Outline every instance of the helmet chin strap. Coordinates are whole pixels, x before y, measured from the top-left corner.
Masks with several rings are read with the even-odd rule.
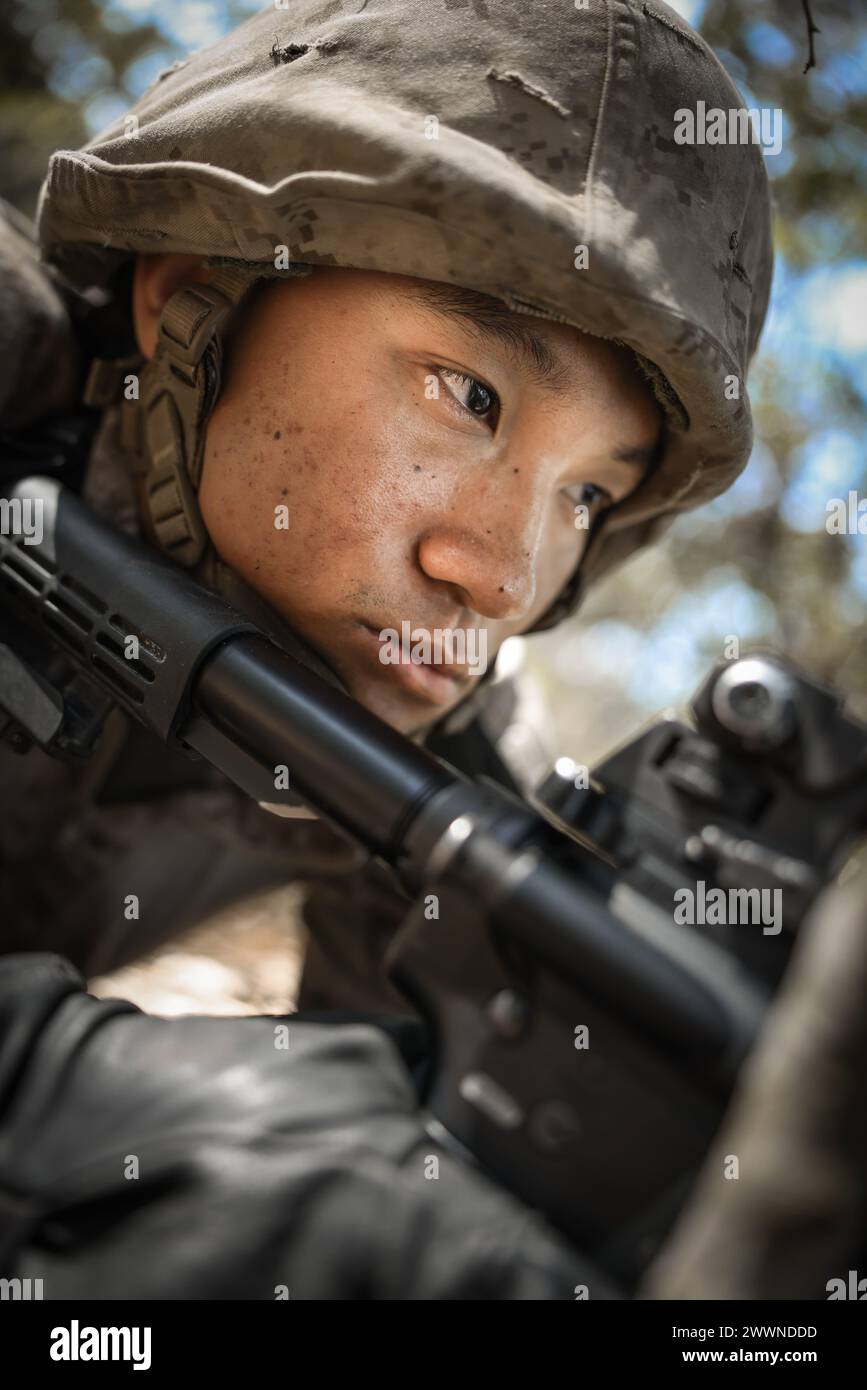
[[[207,422],[219,396],[223,373],[222,332],[231,313],[262,275],[253,267],[219,266],[209,282],[187,285],[174,293],[162,310],[154,356],[141,371],[140,400],[124,403],[123,408],[138,413],[132,435],[137,439],[138,475],[136,479],[142,523],[150,539],[173,560],[252,619],[293,656],[335,686],[344,688],[333,671],[306,645],[272,607],[222,560],[212,543],[202,518],[197,495],[201,480]]]
[[[258,277],[249,270],[220,268],[209,283],[189,285],[174,293],[162,310],[154,356],[142,372],[138,406],[141,471],[138,479],[144,523],[156,544],[180,566],[195,571],[210,545],[196,496],[201,478],[206,423],[218,397],[222,381],[223,355],[219,330],[231,312]]]

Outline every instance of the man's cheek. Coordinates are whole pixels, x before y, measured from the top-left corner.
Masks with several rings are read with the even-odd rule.
[[[536,559],[536,596],[532,618],[522,626],[528,626],[545,611],[561,592],[578,567],[586,546],[586,534],[579,531],[565,541],[552,537],[541,549]]]

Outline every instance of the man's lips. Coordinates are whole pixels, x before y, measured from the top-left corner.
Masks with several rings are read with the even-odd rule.
[[[470,682],[470,677],[462,668],[443,663],[413,663],[408,652],[401,648],[401,661],[385,663],[378,657],[384,643],[379,633],[391,629],[375,627],[361,620],[357,625],[374,654],[377,666],[410,693],[436,704],[447,704],[452,702]]]

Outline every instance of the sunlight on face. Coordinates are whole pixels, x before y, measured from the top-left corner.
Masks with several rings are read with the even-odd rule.
[[[205,524],[221,557],[274,606],[328,663],[357,698],[404,733],[424,729],[464,698],[485,669],[476,658],[482,647],[489,665],[506,638],[526,630],[543,614],[575,570],[594,518],[633,491],[659,439],[660,411],[625,351],[566,326],[499,311],[521,330],[517,337],[444,306],[441,293],[428,298],[425,282],[380,273],[329,269],[255,293],[229,344],[225,385],[208,427],[200,501]],[[446,630],[465,635],[445,656],[433,638]],[[413,635],[421,628],[431,635],[426,654]]]

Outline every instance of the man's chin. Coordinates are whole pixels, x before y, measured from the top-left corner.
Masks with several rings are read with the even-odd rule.
[[[421,743],[437,722],[450,711],[439,708],[432,709],[429,713],[406,707],[391,700],[383,701],[367,697],[360,700],[363,705],[392,728],[416,742]]]
[[[461,701],[455,701],[445,705],[416,701],[408,698],[399,690],[383,689],[379,683],[374,684],[367,681],[343,677],[350,694],[368,710],[398,732],[416,742],[421,742],[437,723],[448,715]]]

